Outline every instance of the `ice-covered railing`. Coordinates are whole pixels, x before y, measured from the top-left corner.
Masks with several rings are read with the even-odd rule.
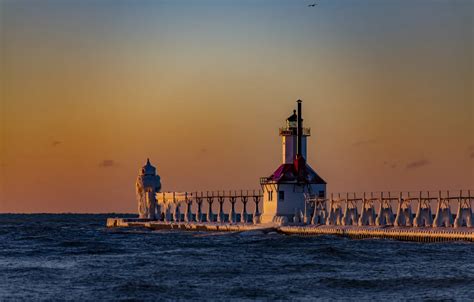
[[[216,191],[194,192],[162,192],[156,193],[156,198],[160,211],[157,216],[162,220],[166,221],[205,222],[217,222],[222,223],[227,222],[234,223],[239,222],[243,223],[258,222],[260,217],[259,205],[263,198],[262,190],[245,190],[233,191]],[[250,200],[254,203],[254,210],[252,214],[248,213],[248,204]],[[213,211],[213,204],[218,203],[218,209],[215,215]],[[203,203],[207,204],[207,209],[203,212]],[[241,210],[239,214],[237,211],[237,202]],[[184,216],[182,212],[183,205],[185,209]],[[225,209],[226,204],[228,208],[227,215]],[[193,211],[193,204],[195,208]]]
[[[305,194],[308,217],[302,217],[303,213],[296,213],[293,222],[318,225],[364,226],[429,227],[474,227],[472,204],[474,197],[469,190],[454,191],[388,192],[334,193],[328,194],[329,198],[310,194]],[[263,198],[262,192],[257,190],[235,191],[176,192],[156,192],[157,208],[156,218],[163,221],[190,222],[203,222],[258,223],[261,212],[259,205]],[[253,213],[249,213],[248,208],[249,201],[254,207]]]
[[[389,192],[351,193],[331,193],[329,198],[321,197],[311,194],[305,194],[306,203],[312,210],[311,216],[303,218],[306,223],[333,225],[384,226],[444,227],[474,227],[472,205],[474,198],[469,190],[454,191]]]

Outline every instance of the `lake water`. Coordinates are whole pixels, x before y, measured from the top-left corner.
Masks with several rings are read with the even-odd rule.
[[[429,244],[401,242],[385,240],[354,240],[336,237],[303,237],[255,232],[233,233],[207,233],[121,229],[109,229],[105,228],[106,218],[119,215],[19,215],[1,214],[0,219],[0,300],[214,300],[376,300],[451,300],[474,301],[474,243],[437,243]]]

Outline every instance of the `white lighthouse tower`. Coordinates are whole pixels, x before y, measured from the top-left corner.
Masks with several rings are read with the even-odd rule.
[[[291,222],[298,222],[304,216],[310,216],[311,210],[305,203],[305,193],[315,194],[321,197],[325,197],[326,193],[326,183],[307,163],[307,137],[310,136],[310,128],[303,128],[302,109],[302,101],[298,99],[297,104],[298,112],[294,111],[292,115],[286,120],[286,125],[280,129],[280,135],[282,138],[282,163],[274,173],[268,177],[264,177],[259,180],[263,190],[263,212],[261,218],[261,223],[276,222],[282,223]]]

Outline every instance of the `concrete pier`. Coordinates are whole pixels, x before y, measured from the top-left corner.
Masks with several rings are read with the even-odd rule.
[[[156,194],[157,208],[161,210],[155,214],[156,219],[136,219],[108,218],[106,227],[138,227],[156,230],[214,231],[239,232],[261,230],[267,232],[271,231],[289,235],[313,236],[322,235],[334,235],[357,239],[370,238],[380,238],[421,242],[460,241],[474,241],[474,236],[472,202],[474,198],[469,190],[460,191],[454,195],[448,191],[435,194],[428,192],[416,192],[418,194],[385,192],[330,194],[330,198],[316,194],[304,193],[304,212],[296,207],[292,219],[285,216],[276,216],[272,221],[261,224],[258,204],[262,198],[263,191],[243,191],[191,192],[161,192]],[[256,207],[253,213],[248,211],[247,205],[250,200],[254,201]],[[212,204],[218,202],[218,213],[214,214]],[[207,208],[204,214],[202,210],[202,202],[207,200]],[[240,214],[237,214],[236,202],[242,205]],[[227,200],[228,204],[228,215],[223,208]],[[185,214],[181,214],[181,203],[185,209]],[[197,207],[193,214],[193,203]]]
[[[465,241],[474,242],[474,230],[471,228],[461,228],[457,229],[447,228],[423,228],[401,227],[354,226],[333,226],[322,225],[318,226],[282,226],[277,228],[277,232],[289,235],[311,236],[324,235],[334,235],[356,239],[374,238],[391,239],[404,241],[425,242]]]
[[[171,230],[194,231],[203,231],[216,232],[220,231],[227,232],[261,231],[265,232],[276,231],[276,228],[272,225],[259,224],[231,223],[221,223],[215,222],[207,223],[194,222],[190,223],[186,222],[173,222],[155,221],[143,219],[112,218],[111,218],[107,218],[107,228],[143,228],[155,230]]]
[[[377,238],[389,239],[405,241],[425,242],[466,241],[474,242],[474,229],[465,227],[457,228],[434,228],[428,227],[418,228],[410,227],[348,226],[326,225],[305,225],[281,226],[274,224],[214,223],[184,222],[173,222],[153,221],[142,219],[109,218],[107,221],[107,227],[112,228],[143,228],[155,230],[207,231],[210,232],[242,232],[249,231],[276,232],[287,235],[311,236],[328,235],[332,235],[346,237],[354,239]]]

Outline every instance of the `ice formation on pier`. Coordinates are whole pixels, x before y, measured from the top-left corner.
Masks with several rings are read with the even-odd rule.
[[[460,197],[458,201],[459,205],[455,221],[454,222],[454,227],[458,228],[464,226],[471,227],[473,226],[472,222],[473,216],[472,218],[472,213],[470,201],[470,195],[469,198],[465,198]]]
[[[162,213],[156,201],[156,193],[160,191],[161,185],[160,176],[156,174],[156,168],[152,166],[148,158],[146,165],[139,170],[139,174],[136,181],[136,195],[138,207],[139,218],[146,219],[154,219],[159,218],[157,213]]]
[[[441,192],[438,200],[437,209],[434,221],[433,222],[433,226],[435,227],[439,227],[443,226],[448,227],[452,227],[453,225],[453,218],[451,212],[449,203],[449,199],[445,200],[441,199]]]
[[[326,222],[327,225],[333,225],[337,224],[338,225],[342,224],[342,220],[343,214],[342,205],[340,201],[341,200],[335,200],[331,198],[329,207],[330,209],[329,216]]]
[[[328,217],[328,214],[326,210],[325,204],[323,204],[323,201],[316,199],[313,204],[313,210],[314,208],[313,215],[311,222],[313,224],[325,224]],[[310,198],[310,196],[305,196],[306,200]]]
[[[424,226],[428,227],[432,226],[432,214],[430,202],[430,199],[421,199],[421,195],[418,201],[418,208],[414,219],[413,224],[416,227],[420,227]]]
[[[376,216],[375,212],[373,196],[372,195],[370,199],[368,199],[364,196],[362,203],[361,212],[358,223],[359,226],[374,225],[376,220]]]
[[[380,207],[379,212],[376,218],[376,225],[378,226],[389,225],[393,225],[394,221],[394,217],[393,212],[391,206],[391,198],[387,199],[389,200],[384,200],[382,192]]]
[[[347,199],[346,206],[344,214],[342,218],[342,224],[345,225],[357,225],[358,223],[358,211],[356,202],[355,202],[351,200]]]
[[[413,216],[410,203],[410,199],[403,199],[401,192],[398,201],[398,207],[396,216],[394,224],[396,226],[407,226],[411,227],[413,224]]]

